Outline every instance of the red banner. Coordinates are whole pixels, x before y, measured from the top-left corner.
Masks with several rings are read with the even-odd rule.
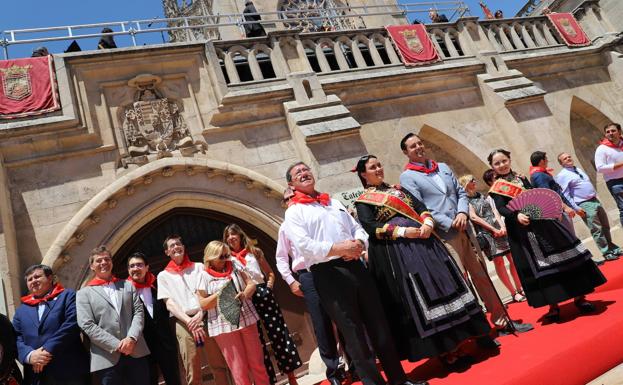
[[[564,40],[567,46],[574,47],[588,46],[592,43],[571,13],[549,13],[548,17]]]
[[[0,119],[9,119],[41,114],[60,109],[56,84],[51,56],[38,57],[10,60],[0,60]]]
[[[423,24],[416,24],[414,25],[394,25],[385,27],[398,50],[405,65],[420,65],[437,62],[441,60],[439,55],[428,34]]]

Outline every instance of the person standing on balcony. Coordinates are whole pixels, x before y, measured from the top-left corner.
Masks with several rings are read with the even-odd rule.
[[[249,0],[245,2],[245,7],[243,11],[243,16],[246,23],[248,24],[244,24],[245,34],[247,38],[256,37],[266,36],[266,32],[260,22],[262,17],[259,14],[252,1]]]

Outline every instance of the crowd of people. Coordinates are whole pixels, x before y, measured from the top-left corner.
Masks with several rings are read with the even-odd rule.
[[[533,152],[529,177],[512,169],[511,153],[503,148],[492,151],[487,159],[491,168],[482,175],[489,193],[479,192],[477,179],[470,174],[457,178],[446,163],[429,158],[423,140],[412,132],[402,139],[399,145],[407,160],[398,185],[386,183],[382,161],[374,155],[361,156],[353,169],[365,190],[355,201],[355,216],[338,201],[316,190],[316,180],[309,166],[300,161],[287,168],[284,200],[288,206],[279,233],[275,260],[280,274],[293,294],[304,298],[330,385],[339,385],[346,379],[381,385],[427,384],[426,379],[408,380],[400,360],[438,359],[451,370],[469,366],[474,360],[464,348],[466,341],[474,340],[480,349],[500,349],[499,335],[528,332],[534,326],[515,321],[508,312],[486,271],[483,256],[494,262],[497,275],[516,302],[526,301],[530,307],[548,307],[543,322],[557,322],[560,318],[560,303],[571,299],[581,314],[595,312],[595,306],[585,297],[606,281],[589,251],[575,235],[572,219],[577,214],[586,223],[605,261],[617,260],[623,251],[612,242],[607,215],[587,174],[576,166],[570,153],[560,153],[557,158],[562,170],[554,176],[546,152]],[[171,260],[157,276],[151,273],[148,258],[137,250],[127,260],[128,279],[122,281],[113,275],[113,257],[105,245],[94,249],[88,259],[93,278],[79,291],[64,288],[48,265],[31,265],[24,274],[28,290],[11,322],[2,315],[0,384],[157,384],[161,376],[167,385],[203,383],[202,353],[206,355],[210,376],[217,385],[274,385],[277,371],[287,376],[290,385],[297,385],[295,370],[303,364],[273,292],[276,277],[259,246],[235,223],[225,227],[222,239],[209,241],[204,250],[203,263],[191,262],[181,237],[172,233],[163,241],[163,251]],[[623,221],[623,143],[620,124],[610,123],[604,129],[605,136],[595,153],[595,165],[616,201]],[[564,203],[559,219],[539,219],[509,207],[508,202],[535,187],[553,190]],[[344,348],[349,374],[341,367],[339,344]],[[23,364],[23,377],[14,360]],[[377,358],[387,379],[380,374]],[[267,347],[275,356],[276,369]]]

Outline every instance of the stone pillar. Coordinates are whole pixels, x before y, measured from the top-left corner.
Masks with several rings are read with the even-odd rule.
[[[543,47],[548,45],[548,43],[544,36],[542,31],[539,27],[539,24],[535,22],[530,24],[531,26],[536,45],[539,47]]]
[[[529,23],[521,23],[520,26],[521,34],[524,42],[528,49],[529,48],[536,48],[536,45],[532,39],[532,38],[528,32],[528,28],[529,28],[531,24]]]
[[[232,57],[232,53],[231,52],[227,52],[224,57],[224,61],[226,70],[231,84],[240,83],[240,78],[239,76]]]
[[[253,49],[248,51],[248,54],[247,59],[253,78],[253,80],[263,80],[264,78],[256,58],[256,51]]]
[[[13,209],[11,199],[9,180],[3,158],[2,154],[0,154],[0,218],[2,225],[2,234],[4,238],[4,250],[6,254],[6,268],[0,264],[1,277],[6,289],[6,304],[10,319],[14,313],[15,309],[19,304],[22,268],[21,268],[19,259],[17,237],[15,226]]]

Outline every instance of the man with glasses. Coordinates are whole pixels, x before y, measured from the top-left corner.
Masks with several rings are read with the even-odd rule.
[[[151,273],[144,254],[135,251],[129,258],[127,263],[128,271],[128,281],[133,284],[143,305],[143,309],[145,317],[145,323],[143,334],[151,353],[149,357],[150,385],[157,385],[159,378],[159,368],[166,385],[181,385],[179,370],[176,340],[169,322],[169,313],[163,301],[157,299],[156,277]]]
[[[558,161],[563,168],[556,176],[556,180],[573,209],[577,212],[581,211],[585,214],[581,218],[588,227],[594,240],[600,251],[605,261],[617,260],[623,252],[619,247],[612,242],[609,220],[606,212],[597,197],[596,190],[586,173],[575,165],[571,155],[563,152],[558,157]],[[597,263],[603,263],[602,260]]]
[[[414,385],[412,381],[408,381],[399,360],[385,315],[382,310],[381,300],[373,279],[360,260],[362,252],[367,248],[368,234],[354,219],[340,202],[315,190],[315,179],[309,167],[302,161],[290,166],[286,172],[286,179],[289,185],[294,191],[285,214],[285,235],[298,255],[303,257],[306,268],[311,271],[313,283],[323,306],[344,337],[346,350],[354,363],[357,373],[364,384],[386,385],[386,381],[382,377],[376,365],[375,354],[379,359],[390,385]],[[371,342],[375,353],[367,345],[367,336]]]
[[[113,264],[110,252],[105,246],[99,246],[92,251],[89,258],[90,268],[96,276],[76,294],[77,323],[90,340],[91,370],[96,383],[104,385],[148,385],[148,364],[146,356],[150,353],[142,334],[144,323],[143,306],[136,291],[130,282],[117,279],[112,273]]]
[[[205,285],[203,276],[204,264],[192,262],[186,252],[181,236],[174,234],[168,236],[163,243],[164,252],[170,259],[164,270],[157,275],[157,300],[163,300],[174,324],[174,328],[186,380],[188,385],[202,385],[202,367],[201,350],[204,350],[216,385],[229,385],[227,365],[221,352],[214,339],[207,336],[203,320],[203,314],[197,296],[197,291],[202,290]]]

